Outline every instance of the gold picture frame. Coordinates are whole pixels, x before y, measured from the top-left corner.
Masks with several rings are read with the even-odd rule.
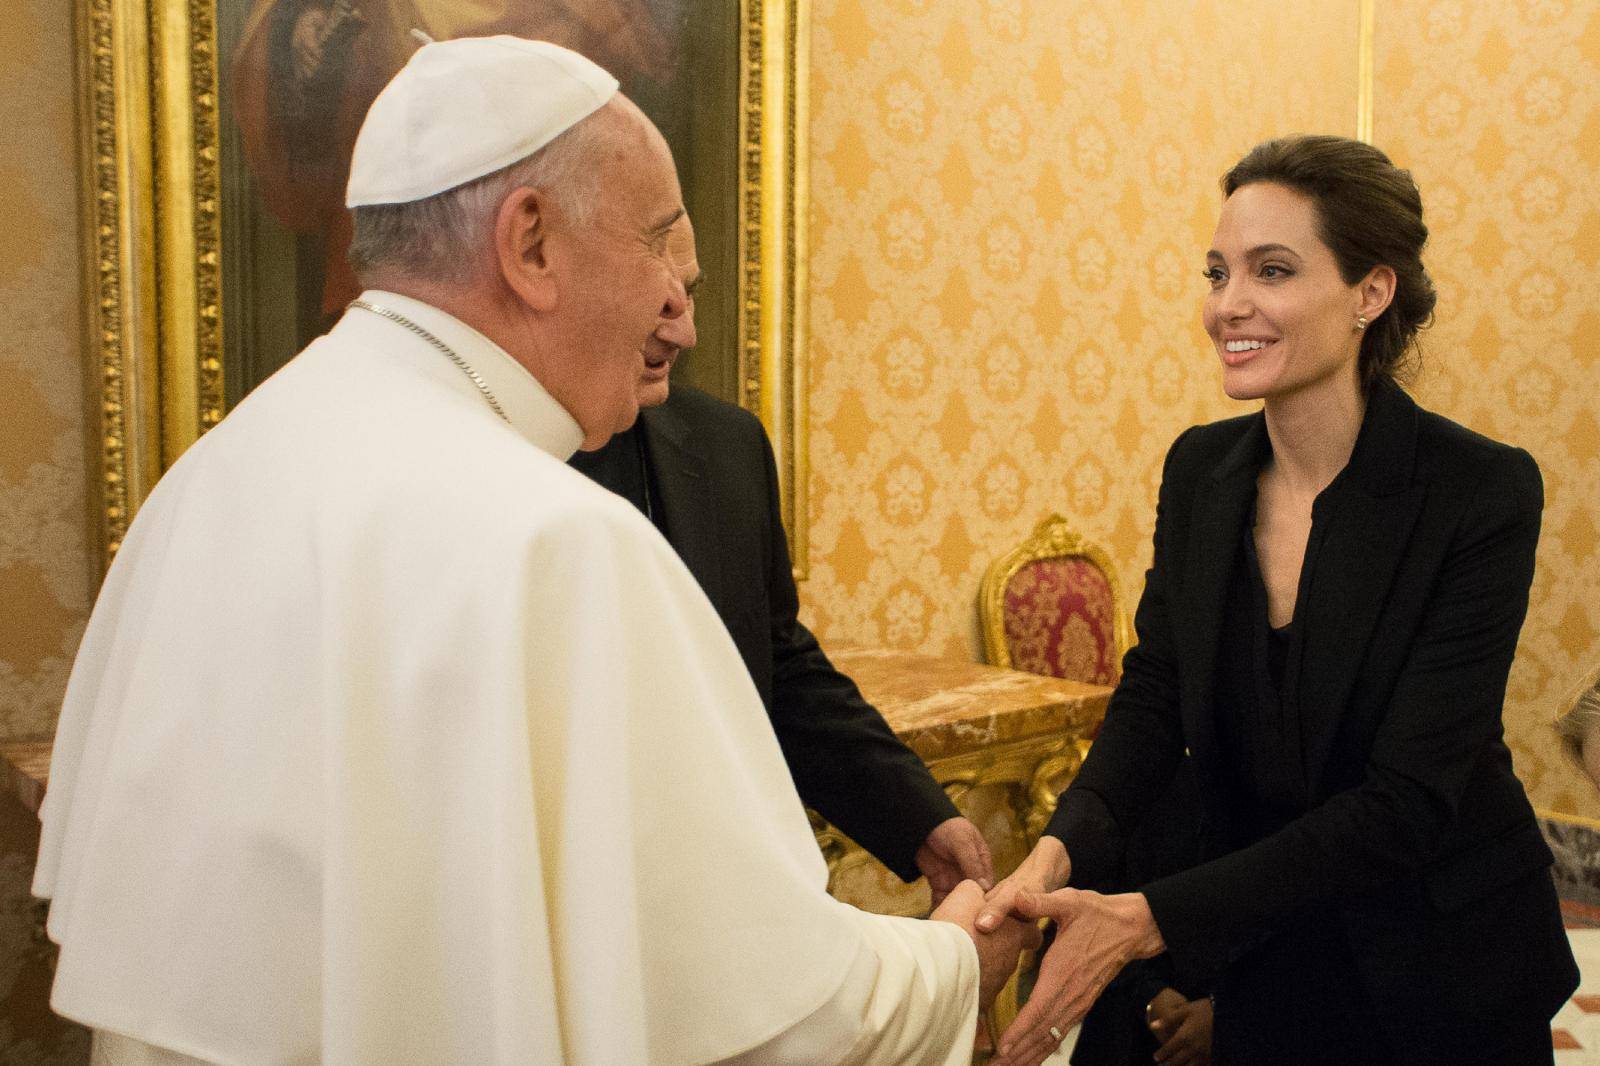
[[[90,493],[102,560],[114,556],[137,509],[164,470],[225,414],[221,148],[218,87],[217,0],[77,0],[83,144],[89,384],[96,442]],[[737,401],[760,416],[769,431],[779,466],[781,502],[797,576],[807,573],[805,298],[808,0],[741,0],[739,7],[739,107],[736,283]]]

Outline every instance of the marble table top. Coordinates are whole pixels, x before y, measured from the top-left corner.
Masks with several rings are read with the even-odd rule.
[[[838,645],[829,651],[835,666],[854,679],[869,702],[878,708],[898,735],[924,760],[930,762],[997,744],[1072,731],[1081,735],[1102,718],[1111,688],[952,659],[925,656],[905,651]],[[31,810],[38,812],[48,781],[52,741],[44,738],[0,743],[0,769],[5,785]]]
[[[1112,688],[959,660],[928,656],[891,649],[872,649],[840,645],[829,648],[830,658],[841,671],[854,679],[869,702],[877,707],[894,730],[926,763],[971,751],[990,745],[1063,734],[1087,735],[1103,716]]]

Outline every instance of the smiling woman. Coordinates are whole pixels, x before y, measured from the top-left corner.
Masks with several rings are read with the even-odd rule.
[[[1203,315],[1232,397],[1263,400],[1260,413],[1188,430],[1170,449],[1160,489],[1153,564],[1136,617],[1137,636],[1099,737],[1032,856],[990,895],[989,912],[1052,916],[1063,924],[1029,1003],[1002,1039],[1003,1064],[1038,1063],[1127,960],[1166,951],[1189,973],[1215,973],[1215,1059],[1240,1064],[1451,1064],[1550,1061],[1549,1019],[1578,981],[1548,873],[1550,859],[1502,738],[1502,697],[1528,598],[1542,505],[1541,475],[1527,452],[1486,439],[1417,406],[1393,380],[1435,299],[1420,257],[1427,233],[1415,184],[1374,147],[1337,137],[1300,137],[1262,144],[1231,170],[1207,268]],[[1199,783],[1202,863],[1111,896],[1126,841],[1179,765],[1189,763]]]

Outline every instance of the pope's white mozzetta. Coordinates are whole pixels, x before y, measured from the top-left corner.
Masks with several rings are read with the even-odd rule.
[[[368,292],[363,299],[406,316],[448,345],[483,378],[506,412],[502,421],[459,367],[400,324],[358,309],[257,390],[171,469],[140,512],[108,576],[76,662],[57,737],[35,891],[53,900],[48,932],[62,946],[53,1006],[127,1046],[219,1063],[432,1063],[967,1062],[975,1020],[978,956],[959,926],[866,915],[826,896],[824,865],[752,683],[714,611],[671,549],[636,511],[563,464],[583,436],[575,421],[506,353],[449,314],[391,292]]]

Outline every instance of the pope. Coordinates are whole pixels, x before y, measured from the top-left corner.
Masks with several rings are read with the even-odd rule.
[[[346,201],[354,211],[353,264],[366,289],[334,328],[257,389],[171,468],[139,513],[107,578],[78,655],[58,730],[34,891],[51,900],[48,933],[62,947],[52,1006],[93,1029],[101,1060],[149,1063],[965,1063],[980,1003],[1003,983],[1032,931],[1014,920],[978,934],[982,891],[964,881],[926,922],[864,914],[826,895],[824,866],[757,692],[724,626],[672,549],[634,508],[565,465],[634,422],[641,378],[694,339],[686,292],[666,239],[685,208],[664,140],[603,69],[555,45],[497,36],[425,45],[373,102],[355,146]]]

